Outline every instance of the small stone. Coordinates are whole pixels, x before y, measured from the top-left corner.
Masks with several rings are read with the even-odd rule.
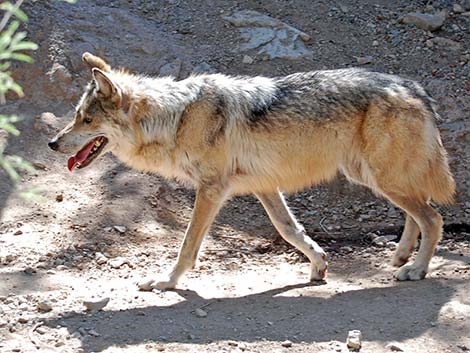
[[[108,258],[103,254],[100,252],[96,252],[95,255],[95,259],[97,264],[100,265],[104,264],[108,262]]]
[[[380,43],[376,40],[375,39],[372,43],[372,46],[378,46],[379,44]]]
[[[37,305],[38,310],[44,312],[49,312],[53,310],[53,309],[52,305],[48,302],[44,301],[39,301]]]
[[[346,343],[347,343],[347,347],[351,349],[360,349],[362,344],[362,335],[361,331],[357,330],[352,330],[348,332],[348,335]]]
[[[464,12],[464,8],[459,4],[454,4],[453,7],[453,11],[458,14],[462,13]]]
[[[19,230],[15,231],[14,235],[16,236],[24,234],[23,233],[23,231],[22,230]]]
[[[126,232],[127,228],[124,226],[118,225],[113,226],[114,229],[118,231],[118,232],[122,234]]]
[[[228,341],[227,343],[229,346],[233,346],[234,347],[238,346],[238,342],[234,341],[230,340],[232,341]]]
[[[364,65],[369,64],[373,62],[373,57],[371,56],[365,56],[363,57],[356,57],[357,64],[360,65]]]
[[[202,309],[198,308],[194,311],[194,312],[197,317],[204,318],[208,316],[207,312]]]
[[[111,298],[107,297],[96,301],[83,301],[83,305],[85,306],[86,310],[87,311],[92,312],[96,312],[101,310],[109,303],[110,299]]]
[[[387,243],[386,246],[388,249],[392,250],[396,250],[398,246],[398,244],[396,242],[392,241],[391,241]]]
[[[444,23],[447,16],[446,11],[442,11],[436,14],[427,14],[412,12],[414,13],[409,13],[399,19],[400,22],[406,24],[413,24],[421,29],[430,31],[434,31],[442,27]]]
[[[63,200],[64,199],[62,194],[60,194],[56,195],[56,198],[55,198],[57,202],[62,202]]]
[[[98,337],[101,336],[96,330],[92,329],[88,331],[88,334],[94,337]]]
[[[114,269],[118,269],[122,267],[125,264],[129,264],[128,260],[121,258],[115,258],[115,259],[108,261],[109,266]]]
[[[401,352],[404,351],[401,345],[397,342],[391,342],[387,344],[386,347],[387,348],[392,351],[397,351]]]
[[[148,279],[142,281],[137,284],[139,290],[142,291],[152,291],[154,288],[155,281],[152,279]]]
[[[464,0],[462,4],[462,5],[465,10],[465,11],[469,11],[470,9],[470,0]]]
[[[286,340],[282,342],[281,341],[281,346],[288,348],[292,347],[292,342],[290,340]]]
[[[460,43],[455,41],[448,38],[440,37],[434,37],[434,38],[427,40],[425,45],[429,45],[427,43],[430,42],[434,45],[436,45],[440,47],[445,47],[446,49],[453,50],[459,50],[463,47]]]
[[[255,61],[254,60],[251,56],[247,55],[244,55],[242,61],[242,63],[247,64],[251,64]]]
[[[24,317],[20,317],[18,320],[19,323],[24,324],[28,322],[29,321],[28,319]]]
[[[40,162],[34,162],[32,163],[35,169],[40,170],[47,170],[47,169],[46,165]]]

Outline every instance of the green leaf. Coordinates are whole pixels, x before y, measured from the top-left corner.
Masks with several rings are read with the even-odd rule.
[[[32,58],[29,56],[25,54],[21,53],[11,53],[10,58],[11,56],[11,60],[12,59],[25,62],[30,63],[32,62]]]
[[[10,49],[13,51],[30,50],[36,50],[38,49],[38,45],[32,42],[26,41],[24,41],[17,44],[14,44],[10,45]]]

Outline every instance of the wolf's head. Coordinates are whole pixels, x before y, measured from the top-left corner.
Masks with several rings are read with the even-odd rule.
[[[111,150],[119,141],[120,133],[126,120],[127,113],[129,109],[129,99],[116,79],[119,75],[112,71],[110,67],[104,60],[89,53],[84,53],[82,57],[84,62],[91,68],[93,79],[88,85],[75,110],[75,115],[72,121],[49,142],[49,147],[56,151],[73,154],[68,160],[68,168],[71,172],[75,168],[82,168],[88,165],[100,155]]]

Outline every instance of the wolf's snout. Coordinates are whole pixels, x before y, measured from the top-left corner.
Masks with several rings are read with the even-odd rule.
[[[48,144],[49,148],[50,148],[55,151],[57,151],[59,147],[59,145],[57,141],[58,140],[51,140]]]

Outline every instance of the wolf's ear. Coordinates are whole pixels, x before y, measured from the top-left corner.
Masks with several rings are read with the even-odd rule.
[[[82,56],[82,60],[88,65],[90,69],[97,68],[105,72],[109,72],[112,70],[111,69],[110,65],[106,63],[103,59],[88,52],[85,52]]]
[[[117,108],[121,108],[122,98],[122,91],[120,87],[115,83],[113,81],[106,73],[95,67],[92,70],[93,79],[94,79],[97,85],[97,93],[101,98],[111,100],[115,104]]]

